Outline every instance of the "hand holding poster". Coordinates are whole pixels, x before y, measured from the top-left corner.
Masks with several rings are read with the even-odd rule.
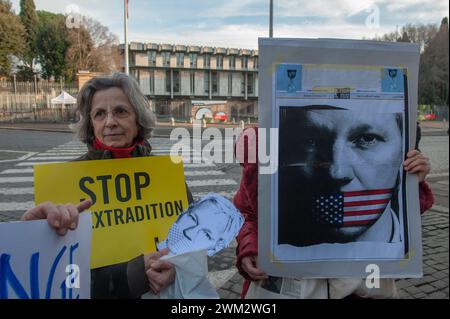
[[[143,253],[156,251],[156,244],[166,236],[170,227],[177,217],[188,205],[182,163],[174,164],[169,156],[137,158],[49,164],[35,166],[35,196],[36,204],[46,201],[51,201],[57,203],[76,203],[89,198],[94,202],[92,207],[93,231],[91,269],[127,261]]]
[[[259,202],[260,211],[259,236],[260,257],[263,269],[271,275],[307,278],[367,277],[365,270],[368,264],[379,265],[381,277],[412,277],[421,275],[421,255],[420,224],[416,177],[405,174],[402,165],[407,150],[414,147],[417,100],[417,78],[419,51],[416,45],[339,40],[284,40],[260,39],[260,46],[262,74],[260,92],[260,128],[278,128],[276,174],[260,175]]]
[[[46,220],[20,222],[0,223],[0,299],[90,299],[90,269],[89,265],[92,229],[90,213],[82,213],[80,217],[78,226],[75,231],[70,231],[64,236],[59,236],[51,229]]]

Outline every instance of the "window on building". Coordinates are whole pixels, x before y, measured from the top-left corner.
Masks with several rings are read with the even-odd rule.
[[[232,91],[233,81],[233,77],[232,75],[234,74],[230,73],[228,75],[228,95],[231,96],[232,96]]]
[[[247,69],[248,69],[248,58],[249,57],[245,56],[243,57],[242,58],[242,68]]]
[[[190,67],[194,68],[198,68],[197,67],[198,54],[196,53],[191,53],[190,56]]]
[[[204,91],[205,93],[209,93],[209,85],[210,81],[209,76],[209,72],[205,72],[204,75]]]
[[[235,69],[236,67],[236,57],[232,55],[230,56],[229,57],[229,68],[231,69]]]
[[[211,75],[212,88],[212,92],[213,94],[217,94],[218,92],[219,84],[218,73],[216,72],[212,72]]]
[[[177,52],[176,55],[176,59],[177,67],[183,67],[184,65],[184,53],[181,52]]]
[[[173,71],[173,92],[176,93],[180,93],[180,72],[178,71]]]
[[[136,79],[136,81],[140,82],[138,81],[140,81],[139,76],[139,70],[135,69],[131,69],[133,70],[130,70],[130,75]]]
[[[190,75],[190,93],[191,95],[195,95],[195,72],[191,72]]]
[[[165,79],[165,83],[166,91],[167,93],[171,93],[171,72],[172,71],[168,70],[164,73],[166,74]]]
[[[241,94],[244,95],[245,93],[245,74],[242,74],[241,87]]]
[[[163,60],[163,66],[170,66],[170,54],[171,56],[170,52],[163,52],[161,53]]]
[[[210,68],[211,64],[211,55],[209,54],[205,54],[204,57],[204,67],[206,68]]]
[[[148,65],[151,66],[155,66],[156,64],[156,51],[148,51]]]
[[[259,61],[258,57],[254,57],[254,69],[258,69],[259,65]]]
[[[231,108],[231,116],[234,117],[239,117],[239,110],[237,106],[233,105]]]
[[[250,95],[254,94],[254,75],[249,73],[247,77],[247,93]]]
[[[153,70],[151,70],[149,75],[150,79],[149,77],[150,92],[151,94],[155,94],[155,71]]]
[[[217,61],[217,67],[218,69],[222,69],[223,67],[223,55],[217,55],[216,59]]]

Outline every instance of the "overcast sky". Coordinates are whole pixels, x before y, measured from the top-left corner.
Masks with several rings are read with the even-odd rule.
[[[269,0],[129,0],[129,41],[180,44],[189,44],[256,49],[258,37],[267,37],[269,32]],[[363,0],[274,0],[274,37],[340,38],[360,39],[364,37],[371,37],[393,31],[408,23],[434,23],[439,24],[442,18],[449,15],[449,0],[381,0],[377,1]],[[105,25],[123,41],[123,0],[34,0],[37,10],[45,10],[57,13],[67,13],[74,10],[96,19]],[[11,0],[17,14],[19,11],[19,0]]]

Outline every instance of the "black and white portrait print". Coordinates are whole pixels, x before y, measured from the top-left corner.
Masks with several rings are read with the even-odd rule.
[[[397,243],[403,241],[402,212],[398,198],[402,182],[403,142],[403,113],[394,113],[360,112],[330,105],[311,105],[304,107],[280,107],[279,128],[278,224],[278,244],[286,244],[301,247],[325,243],[346,243],[362,241],[374,242]]]

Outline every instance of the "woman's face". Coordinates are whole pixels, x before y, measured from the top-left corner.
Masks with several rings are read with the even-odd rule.
[[[132,145],[138,133],[138,129],[136,121],[136,115],[127,97],[121,89],[117,87],[113,87],[103,90],[97,91],[93,96],[90,115],[95,137],[99,139],[104,144],[110,147],[124,148]]]

